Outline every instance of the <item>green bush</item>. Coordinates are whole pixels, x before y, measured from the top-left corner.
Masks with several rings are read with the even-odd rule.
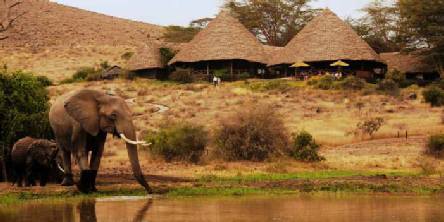
[[[361,90],[365,88],[366,82],[362,79],[358,77],[353,76],[349,76],[347,77],[339,83],[341,89],[348,90]]]
[[[314,87],[319,89],[326,90],[334,89],[335,87],[335,78],[332,76],[330,75],[326,75],[319,78],[315,78],[311,80],[309,80],[308,84],[314,86]]]
[[[295,136],[292,149],[289,154],[294,158],[301,161],[314,162],[325,160],[325,158],[319,155],[318,152],[320,147],[313,138],[311,134],[307,132],[303,131],[301,132]]]
[[[391,79],[385,79],[381,81],[380,81],[377,86],[377,90],[381,91],[389,95],[395,96],[399,95],[400,91],[398,84],[393,80]]]
[[[194,81],[194,77],[191,72],[190,70],[186,69],[176,69],[176,70],[172,72],[169,76],[169,78],[170,80],[185,84],[189,83],[193,83]]]
[[[431,104],[432,107],[438,107],[444,105],[444,90],[434,86],[432,86],[423,91],[423,96],[426,102]]]
[[[53,137],[48,118],[49,101],[48,92],[38,79],[31,74],[19,71],[17,72],[9,73],[5,70],[0,70],[0,144],[4,144],[6,147],[10,147],[17,140],[26,136],[51,139]],[[0,152],[0,156],[4,153]]]
[[[48,77],[44,76],[37,76],[36,78],[38,82],[40,82],[43,86],[47,87],[48,86],[52,86],[53,84],[53,83]]]
[[[434,135],[430,136],[426,147],[426,154],[435,156],[436,157],[442,157],[444,153],[444,134],[436,134],[438,135]]]
[[[98,81],[103,80],[101,76],[104,71],[105,70],[109,68],[110,66],[107,61],[100,63],[99,67],[101,68],[97,69],[93,67],[83,67],[77,70],[72,76],[73,77],[61,81],[62,84],[66,84],[78,82],[89,81]]]
[[[229,73],[227,69],[217,69],[219,70],[214,70],[214,76],[221,78],[221,80],[225,81],[229,81],[233,80],[233,78],[230,73]]]
[[[198,163],[199,162],[208,142],[208,134],[202,126],[198,126],[187,123],[175,124],[163,127],[159,132],[153,132],[148,134],[147,139],[152,144],[149,148],[149,151],[154,155],[162,157],[166,162],[175,161],[186,161],[194,163]]]
[[[287,131],[281,118],[275,113],[271,107],[265,106],[260,106],[236,113],[231,117],[220,122],[220,127],[217,131],[215,137],[216,144],[218,148],[217,152],[228,161],[237,160],[263,161],[274,155],[280,155],[284,153],[288,150],[288,136]]]
[[[266,91],[277,91],[284,92],[289,90],[293,88],[292,87],[287,80],[267,80],[266,81],[262,81],[247,83],[247,86],[250,90],[255,91],[263,92]]]

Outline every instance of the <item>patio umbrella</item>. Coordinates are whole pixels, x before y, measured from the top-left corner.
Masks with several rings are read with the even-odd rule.
[[[296,68],[305,67],[309,67],[310,65],[302,61],[300,61],[295,63],[290,67]]]
[[[346,67],[350,66],[349,64],[342,61],[343,60],[339,60],[334,63],[330,64],[330,66],[335,67]]]

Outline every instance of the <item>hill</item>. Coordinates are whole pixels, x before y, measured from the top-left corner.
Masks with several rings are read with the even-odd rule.
[[[163,34],[163,27],[155,25],[127,20],[62,5],[45,0],[36,1],[25,1],[20,10],[25,11],[25,15],[17,20],[13,28],[8,31],[8,38],[0,42],[1,63],[5,63],[13,69],[25,69],[59,80],[70,74],[80,66],[93,65],[105,60],[114,64],[121,64],[125,62],[121,59],[121,55],[126,52],[135,51],[137,47],[147,42],[160,39]]]

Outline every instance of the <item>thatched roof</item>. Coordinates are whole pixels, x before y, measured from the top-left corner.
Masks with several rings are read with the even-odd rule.
[[[262,44],[257,40],[255,36],[248,31],[240,22],[226,11],[222,11],[215,19],[211,21],[207,27],[196,35],[191,42],[184,47],[169,63],[172,64],[179,62],[184,62],[186,63],[204,61],[223,60],[244,60],[252,62],[266,63]]]
[[[130,70],[139,70],[148,69],[163,68],[165,64],[162,64],[160,51],[161,45],[155,42],[151,42],[140,48],[137,51],[131,58],[128,62],[127,67]]]
[[[292,39],[281,53],[271,59],[270,65],[291,64],[297,61],[311,62],[320,61],[347,60],[379,60],[378,55],[347,23],[341,20],[338,16],[328,9],[325,9],[320,15],[316,17],[310,22]]]
[[[390,53],[381,53],[380,56],[381,60],[387,64],[389,70],[397,70],[406,73],[417,73],[432,72],[436,72],[433,66],[429,65],[424,62],[424,57],[416,53],[409,53],[411,54],[396,52]]]
[[[280,47],[267,45],[264,45],[263,48],[264,48],[264,52],[266,56],[267,59],[268,57],[268,61],[267,64],[272,61],[271,60],[271,59],[279,54],[283,52],[284,47]]]

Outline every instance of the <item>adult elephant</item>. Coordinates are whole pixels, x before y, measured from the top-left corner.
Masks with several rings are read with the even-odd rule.
[[[52,106],[49,113],[49,117],[50,123],[56,137],[56,141],[63,153],[65,174],[62,182],[62,186],[70,186],[74,185],[73,175],[71,168],[71,155],[75,157],[80,168],[80,180],[77,184],[78,190],[85,193],[97,191],[95,182],[101,159],[107,134],[112,134],[125,140],[129,158],[132,168],[133,173],[137,181],[145,188],[148,193],[151,193],[151,189],[145,179],[140,166],[138,158],[137,145],[145,143],[136,141],[136,132],[133,123],[130,109],[124,100],[120,97],[109,95],[103,92],[94,90],[84,89],[69,93],[58,98]],[[88,154],[91,150],[91,159],[88,164]]]

